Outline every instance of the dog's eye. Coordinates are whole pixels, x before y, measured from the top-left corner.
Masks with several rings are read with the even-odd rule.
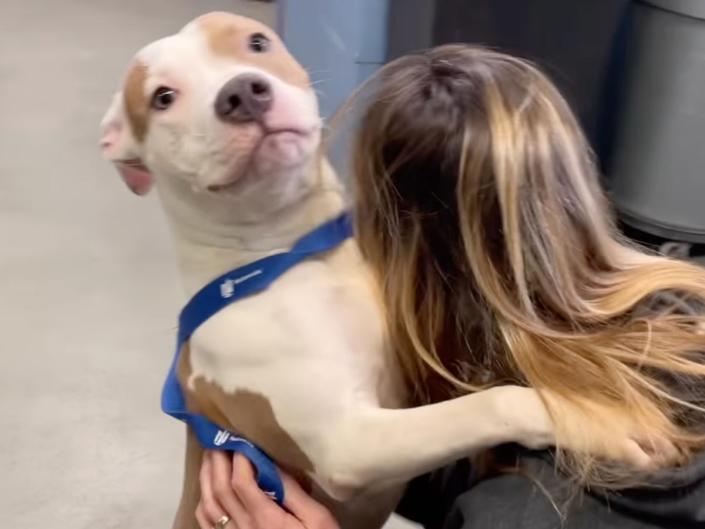
[[[255,33],[249,36],[249,49],[256,53],[263,53],[269,50],[271,42],[268,37],[261,33]]]
[[[152,97],[151,103],[151,107],[156,110],[165,110],[171,106],[174,102],[176,98],[176,91],[168,87],[162,86],[156,89]]]

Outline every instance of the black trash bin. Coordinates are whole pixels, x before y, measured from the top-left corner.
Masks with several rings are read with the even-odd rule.
[[[627,52],[628,61],[613,158],[609,171],[613,198],[621,218],[630,226],[665,239],[690,243],[705,243],[705,0],[641,0],[635,4],[632,32]]]

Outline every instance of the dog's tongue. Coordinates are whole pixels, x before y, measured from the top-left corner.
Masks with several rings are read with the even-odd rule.
[[[137,195],[144,195],[150,190],[153,181],[153,177],[146,167],[140,164],[124,163],[117,164],[117,169],[128,187]]]

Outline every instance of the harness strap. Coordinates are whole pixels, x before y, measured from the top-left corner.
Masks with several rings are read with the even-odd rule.
[[[352,223],[348,214],[344,213],[336,218],[323,224],[299,239],[289,251],[266,257],[235,269],[217,278],[205,286],[193,296],[180,313],[176,350],[162,391],[161,408],[167,414],[188,424],[204,448],[234,451],[243,454],[255,467],[258,483],[261,489],[280,504],[284,501],[283,484],[275,464],[269,456],[249,441],[215,424],[205,417],[187,410],[184,395],[176,374],[176,368],[181,351],[196,329],[212,316],[232,303],[265,290],[284,273],[308,258],[334,249],[352,236]]]

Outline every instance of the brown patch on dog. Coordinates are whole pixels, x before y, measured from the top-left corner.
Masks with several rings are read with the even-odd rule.
[[[196,19],[196,23],[206,36],[210,48],[214,55],[235,60],[239,63],[252,65],[262,69],[290,84],[304,88],[310,87],[310,81],[307,73],[288,51],[283,43],[272,29],[257,21],[244,17],[224,12],[217,12],[208,14]],[[261,33],[270,39],[272,45],[268,51],[261,53],[254,52],[248,48],[248,40],[251,35],[256,33]]]
[[[190,389],[188,383],[191,374],[190,347],[186,344],[180,354],[177,367],[178,378],[183,389],[188,409],[205,416],[224,428],[240,434],[263,449],[275,459],[278,464],[297,473],[313,471],[314,467],[310,459],[299,447],[294,440],[278,423],[269,400],[263,395],[245,390],[238,390],[234,393],[227,393],[219,387],[200,378],[195,379],[194,389]]]
[[[140,62],[136,62],[129,71],[125,82],[123,94],[126,114],[132,133],[137,141],[142,142],[147,133],[149,120],[149,99],[145,93],[145,84],[147,77],[147,67]]]

